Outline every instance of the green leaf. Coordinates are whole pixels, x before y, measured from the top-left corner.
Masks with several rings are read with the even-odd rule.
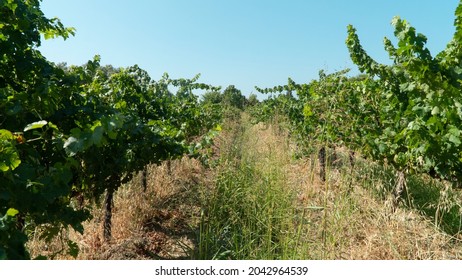
[[[387,151],[387,146],[383,143],[379,143],[378,148],[380,153],[383,153],[381,154],[385,153],[386,149]]]
[[[99,146],[101,144],[103,137],[104,130],[102,126],[98,126],[93,129],[93,134],[91,136],[91,140],[92,144]]]
[[[432,109],[431,113],[432,115],[436,115],[440,113],[440,110],[438,106],[436,106]]]
[[[460,139],[458,139],[460,138],[453,135],[450,135],[449,140],[449,141],[453,143],[457,146],[459,146],[461,143]]]
[[[49,129],[50,128],[54,130],[59,131],[59,130],[58,126],[50,122],[48,122]]]
[[[69,240],[67,241],[68,249],[68,254],[73,257],[76,259],[79,253],[79,249],[78,244],[73,241]]]
[[[13,0],[8,0],[8,3],[6,3],[6,7],[7,7],[14,13],[18,6],[18,5],[16,2],[15,4]]]
[[[121,128],[124,122],[123,119],[123,117],[115,115],[113,116],[111,116],[110,119],[105,119],[107,120],[102,121],[107,134],[110,139],[116,139],[118,134],[117,131],[120,127]]]
[[[31,130],[32,130],[36,129],[41,128],[46,125],[47,125],[48,122],[44,120],[40,121],[39,121],[29,124],[24,128],[24,132]]]
[[[13,170],[19,166],[21,162],[20,158],[16,149],[11,140],[0,140],[0,171],[1,171],[5,172],[9,170]],[[8,137],[7,133],[4,133],[1,137],[5,137],[5,135]]]
[[[12,217],[16,216],[19,212],[19,211],[13,208],[9,208],[7,211],[6,215]]]
[[[309,104],[305,104],[304,108],[303,109],[303,115],[306,117],[311,117],[313,114],[312,110]]]
[[[64,144],[64,148],[66,152],[69,156],[75,156],[78,152],[82,151],[84,146],[84,142],[82,139],[71,136],[66,140]]]
[[[14,138],[13,133],[12,133],[9,131],[4,129],[0,129],[0,139],[9,140],[15,139]]]

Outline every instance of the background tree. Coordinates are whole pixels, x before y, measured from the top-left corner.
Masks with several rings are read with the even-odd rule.
[[[246,98],[242,94],[240,90],[234,87],[236,86],[232,85],[229,85],[223,92],[223,104],[226,105],[235,107],[242,110],[244,107],[246,102]]]
[[[255,106],[259,104],[259,101],[256,94],[250,94],[248,98],[246,103],[248,107],[249,106]]]
[[[203,94],[201,98],[202,102],[206,104],[220,104],[223,100],[223,95],[218,91],[208,91]]]

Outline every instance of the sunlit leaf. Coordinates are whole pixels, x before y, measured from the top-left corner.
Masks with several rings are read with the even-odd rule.
[[[6,215],[12,217],[16,216],[19,212],[19,211],[13,208],[9,208],[7,211]]]
[[[21,161],[17,151],[15,147],[12,143],[12,141],[4,140],[0,140],[0,171],[1,171],[5,172],[9,170],[13,170],[18,167],[21,163]],[[4,137],[6,133],[1,137]]]
[[[66,152],[69,156],[74,156],[79,152],[83,150],[84,144],[83,140],[82,139],[71,136],[64,142],[64,148]]]
[[[40,121],[38,121],[27,125],[24,129],[23,131],[25,132],[27,131],[36,129],[41,128],[46,125],[47,125],[48,122],[44,120]]]

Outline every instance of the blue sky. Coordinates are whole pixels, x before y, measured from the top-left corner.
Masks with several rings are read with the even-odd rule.
[[[368,53],[377,60],[384,63],[388,62],[386,53],[383,49],[383,36],[393,38],[393,30],[390,23],[395,14],[407,20],[421,33],[427,36],[429,48],[433,55],[443,50],[453,34],[454,11],[459,1],[455,0],[292,0],[230,0],[226,1],[198,0],[194,1],[180,0],[157,1],[153,0],[43,0],[41,6],[46,16],[60,18],[64,25],[77,28],[76,36],[64,41],[60,39],[43,41],[40,50],[50,61],[81,65],[97,54],[101,55],[103,64],[111,64],[117,67],[125,67],[137,64],[148,72],[155,81],[166,71],[173,78],[191,78],[200,72],[202,82],[224,87],[234,85],[245,94],[256,93],[254,86],[265,87],[286,84],[288,76],[300,83],[316,79],[321,69],[331,72],[347,68],[355,68],[350,59],[345,43],[347,24],[354,24],[362,43]]]

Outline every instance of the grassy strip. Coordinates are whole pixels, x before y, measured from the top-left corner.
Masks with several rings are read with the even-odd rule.
[[[221,162],[213,191],[204,201],[206,206],[202,212],[197,259],[295,259],[305,257],[299,254],[303,246],[299,245],[300,227],[296,224],[297,216],[294,201],[294,194],[288,186],[284,169],[286,163],[290,158],[290,154],[280,153],[288,147],[275,147],[274,141],[266,141],[261,129],[247,125],[249,122],[244,121],[244,124],[236,123],[232,128],[220,160]]]

